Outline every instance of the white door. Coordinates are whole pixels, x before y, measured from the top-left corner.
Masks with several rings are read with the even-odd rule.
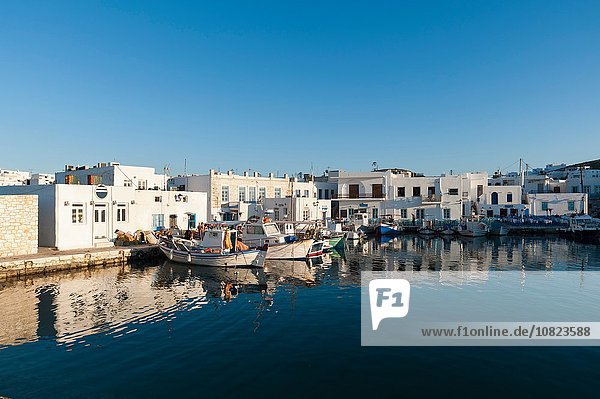
[[[107,217],[108,215],[108,208],[107,204],[94,204],[93,221],[93,230],[94,242],[100,240],[105,241],[107,237],[108,229]]]

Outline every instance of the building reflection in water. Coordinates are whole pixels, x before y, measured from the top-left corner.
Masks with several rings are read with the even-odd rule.
[[[38,340],[50,340],[67,347],[76,343],[85,344],[85,337],[97,333],[111,334],[116,337],[135,332],[140,323],[155,323],[176,318],[179,311],[193,311],[205,308],[208,303],[224,303],[252,293],[256,311],[255,330],[260,327],[262,313],[268,310],[277,300],[277,290],[285,289],[293,303],[296,291],[325,284],[356,286],[360,283],[360,271],[435,271],[438,279],[448,279],[447,271],[462,271],[484,279],[488,270],[585,270],[600,264],[600,250],[597,246],[573,243],[556,238],[499,237],[491,239],[423,238],[416,236],[402,236],[392,239],[348,243],[346,250],[313,260],[309,263],[288,261],[267,262],[264,269],[229,269],[186,266],[168,262],[160,265],[138,268],[129,266],[79,271],[0,283],[0,347]]]

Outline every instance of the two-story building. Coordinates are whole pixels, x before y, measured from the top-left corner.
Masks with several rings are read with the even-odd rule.
[[[253,216],[261,216],[270,204],[265,203],[266,199],[282,200],[286,198],[293,198],[293,203],[289,201],[289,209],[298,209],[303,210],[300,214],[285,212],[288,216],[287,220],[298,217],[302,220],[303,211],[307,204],[311,204],[311,219],[319,205],[312,205],[317,199],[317,190],[312,176],[302,175],[291,177],[286,174],[280,178],[272,173],[264,176],[257,172],[245,172],[241,175],[236,174],[232,171],[222,172],[211,169],[207,175],[192,175],[172,177],[168,182],[168,189],[173,190],[184,190],[196,192],[206,192],[208,196],[207,213],[209,220],[228,221],[244,221]]]

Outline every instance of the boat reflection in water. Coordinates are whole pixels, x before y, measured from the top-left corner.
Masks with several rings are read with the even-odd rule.
[[[102,337],[119,338],[134,334],[145,325],[171,323],[191,317],[200,320],[223,316],[242,318],[244,314],[266,312],[270,309],[289,312],[294,310],[280,306],[304,289],[321,286],[358,288],[360,281],[360,272],[394,270],[435,271],[441,276],[445,270],[477,271],[483,279],[487,270],[584,270],[597,268],[600,263],[600,248],[596,245],[576,243],[559,238],[531,238],[507,236],[491,238],[422,238],[416,235],[403,235],[392,239],[353,242],[344,250],[306,261],[267,260],[263,269],[251,269],[190,266],[166,261],[158,265],[99,268],[0,282],[0,347],[41,340],[54,342],[69,349],[75,345],[92,346]],[[327,305],[318,301],[331,300],[330,296],[311,296],[308,291],[302,298],[311,298],[316,308]],[[254,329],[261,325],[257,320]]]

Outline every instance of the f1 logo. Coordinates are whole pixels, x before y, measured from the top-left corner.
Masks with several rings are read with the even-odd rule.
[[[406,316],[409,310],[410,292],[410,284],[407,280],[401,279],[376,279],[369,282],[369,294],[372,324],[372,329],[377,330],[381,321],[386,318],[401,318]]]

